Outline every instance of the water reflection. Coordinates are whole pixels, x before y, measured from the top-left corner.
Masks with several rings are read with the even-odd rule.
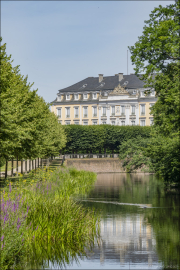
[[[172,192],[164,189],[163,183],[157,180],[153,175],[137,174],[106,174],[98,174],[96,183],[88,198],[82,198],[82,202],[85,207],[91,207],[101,212],[101,220],[100,225],[101,235],[94,247],[89,251],[86,252],[86,256],[79,257],[79,263],[73,262],[65,266],[68,269],[145,269],[179,269],[180,263],[180,238],[179,195],[177,191]]]

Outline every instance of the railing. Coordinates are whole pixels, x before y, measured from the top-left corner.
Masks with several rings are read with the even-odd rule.
[[[76,116],[75,114],[75,118],[79,118],[79,117],[78,113]]]
[[[66,115],[66,118],[70,118],[70,115]]]
[[[87,114],[84,114],[84,117],[87,117]]]
[[[145,112],[141,112],[141,116],[144,116],[145,114]]]
[[[97,114],[93,114],[93,117],[97,117]]]
[[[65,155],[61,155],[59,156],[60,160],[62,158],[63,160],[68,159],[75,158],[79,159],[88,158],[118,158],[119,154],[63,154]]]

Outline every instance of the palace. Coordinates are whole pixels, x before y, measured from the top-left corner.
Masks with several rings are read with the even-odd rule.
[[[125,75],[123,73],[119,73],[114,76],[108,76],[104,77],[103,74],[99,74],[99,77],[89,77],[69,87],[59,90],[56,99],[52,102],[51,111],[55,113],[58,117],[59,122],[64,125],[72,124],[83,125],[96,125],[100,124],[123,125],[135,125],[148,126],[153,123],[153,117],[150,113],[150,108],[156,101],[155,92],[153,89],[149,95],[145,95],[144,91],[148,90],[148,88],[144,88],[144,82],[138,78],[135,74]]]

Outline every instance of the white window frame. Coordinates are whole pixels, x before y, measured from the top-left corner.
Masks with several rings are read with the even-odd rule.
[[[79,99],[79,94],[74,94],[74,99],[77,100]]]
[[[97,99],[97,93],[93,93],[93,99]],[[95,94],[95,98],[94,96]]]
[[[155,90],[152,90],[151,92],[151,96],[155,96]]]
[[[57,114],[58,118],[61,118],[62,116],[62,108],[56,108],[57,110]],[[59,113],[60,111],[60,115]]]
[[[97,106],[93,106],[93,117],[97,117]],[[96,115],[95,112],[95,108],[96,110]]]
[[[61,95],[59,93],[57,96],[57,101],[61,101]]]
[[[79,118],[79,107],[74,107],[74,118]],[[76,111],[77,109],[77,113],[76,115]]]
[[[112,122],[111,120],[111,125],[115,125],[116,123],[116,121],[114,119]]]
[[[145,97],[145,95],[144,91],[141,91],[141,97]]]
[[[115,115],[115,106],[111,106],[111,115]],[[114,108],[114,113],[113,111]]]
[[[153,125],[154,123],[154,119],[152,117],[150,120],[150,125]]]
[[[66,126],[67,125],[70,125],[71,123],[70,119],[69,121],[65,121]]]
[[[140,122],[140,126],[146,126],[146,120],[145,119],[141,119]],[[143,123],[145,124],[142,124]]]
[[[92,121],[93,125],[97,125],[97,121]]]
[[[146,113],[146,108],[145,104],[140,104],[140,114],[144,116]],[[144,111],[143,113],[143,109],[144,107]]]
[[[131,114],[134,115],[135,115],[135,109],[136,109],[135,105],[131,105]],[[133,111],[134,108],[134,113]]]
[[[102,116],[106,116],[106,112],[107,114],[106,110],[106,106],[103,106],[102,109]]]
[[[83,117],[88,117],[88,106],[84,106],[83,109]],[[85,110],[87,110],[87,114],[85,114]]]
[[[106,121],[102,121],[102,124],[107,124]]]
[[[121,115],[125,115],[125,106],[123,105],[121,105]],[[123,113],[123,111],[124,111],[124,112]]]
[[[88,123],[87,119],[86,121],[83,121],[83,125],[88,125]],[[85,124],[86,122],[87,124]]]
[[[134,126],[135,126],[135,121],[133,121],[135,120],[131,121],[131,125]]]
[[[79,125],[79,121],[74,121],[75,126],[76,125]]]
[[[66,118],[70,118],[70,107],[66,107]],[[68,111],[69,109],[69,113],[68,115]]]
[[[70,94],[66,94],[66,100],[70,100]]]
[[[125,126],[125,121],[121,121],[121,126]]]
[[[88,94],[86,93],[83,94],[83,99],[86,100],[88,99]],[[87,97],[85,97],[86,94]]]

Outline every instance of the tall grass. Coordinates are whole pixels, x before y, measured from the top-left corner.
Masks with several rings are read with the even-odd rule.
[[[98,217],[93,210],[84,208],[75,198],[80,194],[86,194],[91,188],[97,176],[93,173],[71,169],[59,168],[53,171],[40,169],[35,173],[31,173],[27,179],[21,178],[14,183],[7,181],[5,186],[2,191],[1,202],[1,268],[4,269],[32,268],[45,267],[48,261],[58,263],[62,266],[69,262],[73,259],[77,259],[77,255],[85,254],[85,249],[92,246],[98,233],[97,229]]]

